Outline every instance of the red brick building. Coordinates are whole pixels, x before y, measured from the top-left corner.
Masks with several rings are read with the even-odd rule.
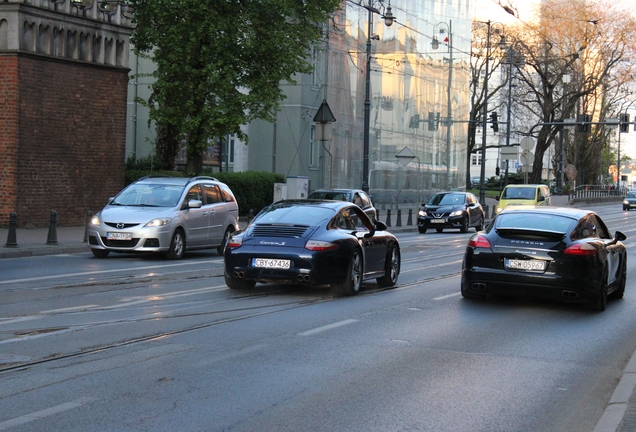
[[[7,227],[11,211],[17,213],[19,226],[48,226],[51,210],[57,211],[59,226],[83,225],[88,210],[97,211],[124,186],[129,37],[131,30],[129,18],[121,6],[110,5],[105,11],[91,0],[9,0],[0,3],[0,226]]]

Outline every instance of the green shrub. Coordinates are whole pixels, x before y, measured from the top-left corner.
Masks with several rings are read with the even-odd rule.
[[[235,195],[239,206],[240,215],[244,216],[249,214],[251,208],[256,215],[263,208],[273,202],[274,183],[286,183],[286,179],[282,174],[263,172],[258,172],[248,171],[246,172],[226,172],[202,173],[202,175],[210,175],[227,184]]]

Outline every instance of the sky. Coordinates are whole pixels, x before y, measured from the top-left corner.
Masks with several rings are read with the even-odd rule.
[[[481,19],[485,21],[500,22],[503,24],[512,24],[521,22],[532,21],[534,17],[533,9],[541,0],[475,0],[475,11],[477,19]],[[625,155],[629,156],[636,162],[636,132],[633,124],[629,128],[629,133],[620,134],[621,158]],[[619,10],[622,10],[630,13],[636,18],[636,2],[633,0],[616,0],[611,3]],[[518,16],[516,17],[505,11],[502,4],[518,11]],[[636,121],[636,107],[630,111],[630,121]]]

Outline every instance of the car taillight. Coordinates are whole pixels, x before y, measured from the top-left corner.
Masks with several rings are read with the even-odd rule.
[[[475,234],[470,238],[468,242],[468,246],[472,247],[481,248],[490,248],[491,244],[490,243],[486,237],[480,234]]]
[[[321,241],[310,240],[305,244],[305,248],[309,250],[316,251],[324,251],[333,250],[337,248],[339,246],[336,244],[331,242]]]
[[[564,254],[568,255],[587,256],[594,256],[597,252],[597,248],[593,245],[589,243],[580,243],[569,246],[565,249]]]
[[[231,248],[232,249],[240,247],[242,244],[242,237],[233,237],[229,239],[226,245],[227,248]]]

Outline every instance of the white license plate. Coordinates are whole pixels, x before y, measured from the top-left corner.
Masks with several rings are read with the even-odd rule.
[[[544,271],[546,267],[547,262],[540,260],[527,260],[505,259],[505,267],[508,269],[522,270],[531,271]]]
[[[123,232],[124,233],[114,232],[107,232],[106,238],[110,240],[132,240],[133,238],[133,233],[129,233]]]
[[[290,269],[290,260],[273,259],[255,258],[252,261],[252,266],[262,268],[271,268]]]
[[[446,223],[446,219],[431,219],[431,223]]]

